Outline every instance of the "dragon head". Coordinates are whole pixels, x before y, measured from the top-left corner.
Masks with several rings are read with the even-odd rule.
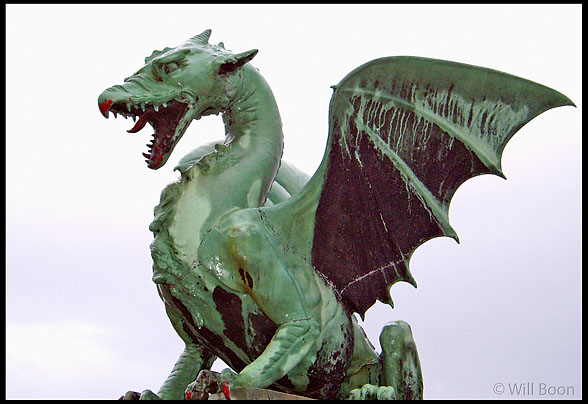
[[[222,112],[227,109],[235,95],[239,85],[237,70],[256,55],[256,49],[235,55],[224,48],[223,44],[214,45],[207,43],[212,30],[208,30],[186,41],[174,48],[165,48],[160,51],[155,51],[145,59],[145,65],[133,75],[125,79],[123,85],[116,85],[105,90],[97,99],[102,116],[108,118],[111,111],[115,116],[131,117],[136,123],[128,132],[132,133],[139,132],[148,122],[154,129],[153,137],[147,153],[143,153],[150,169],[158,169],[164,165],[176,145],[193,119],[198,119],[203,116]]]

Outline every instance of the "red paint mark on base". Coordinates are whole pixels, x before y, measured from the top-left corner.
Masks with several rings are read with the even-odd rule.
[[[229,383],[230,382],[226,381],[222,388],[222,390],[227,400],[228,400],[232,399],[230,398]]]
[[[191,396],[192,394],[191,392],[187,392],[185,395],[185,399],[187,400],[191,400]]]

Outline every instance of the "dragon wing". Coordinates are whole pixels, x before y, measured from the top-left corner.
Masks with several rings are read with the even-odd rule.
[[[417,247],[433,237],[446,236],[459,240],[448,219],[449,204],[457,188],[468,179],[481,174],[494,174],[504,177],[501,168],[501,156],[507,141],[528,121],[550,108],[574,104],[562,94],[539,84],[494,70],[459,63],[416,57],[388,57],[369,62],[352,71],[334,89],[329,110],[329,137],[324,157],[316,173],[298,193],[286,201],[262,210],[262,216],[284,245],[284,251],[293,251],[312,265],[333,288],[348,309],[361,315],[378,300],[392,305],[389,290],[391,285],[401,280],[416,285],[409,269],[410,257]]]

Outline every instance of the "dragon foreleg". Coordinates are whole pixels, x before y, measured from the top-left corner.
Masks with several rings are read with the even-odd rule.
[[[164,399],[183,399],[186,386],[190,383],[195,380],[199,372],[203,369],[210,369],[213,363],[216,358],[210,354],[203,348],[194,344],[188,344],[174,366],[172,371],[158,392],[158,396]]]

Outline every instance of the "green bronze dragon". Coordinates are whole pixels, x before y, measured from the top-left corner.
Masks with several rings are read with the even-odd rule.
[[[389,288],[400,280],[417,286],[408,268],[411,255],[420,244],[440,235],[458,239],[447,218],[450,201],[457,188],[468,179],[481,174],[501,175],[501,154],[507,142],[528,121],[548,109],[573,104],[567,97],[542,85],[490,69],[446,61],[416,57],[386,57],[368,62],[349,73],[334,89],[329,108],[329,135],[323,160],[311,179],[281,159],[283,147],[282,125],[276,102],[268,84],[250,62],[258,50],[236,53],[209,42],[210,29],[174,47],[152,52],[141,69],[118,85],[106,89],[98,98],[99,109],[106,118],[112,113],[137,120],[130,132],[138,132],[148,123],[155,129],[145,157],[149,168],[161,169],[191,122],[209,114],[222,114],[226,133],[225,140],[200,147],[179,161],[180,179],[164,188],[152,224],[153,279],[174,328],[185,343],[185,349],[157,394],[150,391],[125,393],[125,399],[182,399],[204,394],[200,382],[208,377],[227,394],[239,387],[267,388],[317,399],[420,399],[424,392],[418,355],[409,325],[401,321],[386,324],[380,336],[382,352],[378,354],[357,322],[354,312],[362,316],[377,300],[392,305]],[[217,356],[231,367],[218,374],[209,371]]]

